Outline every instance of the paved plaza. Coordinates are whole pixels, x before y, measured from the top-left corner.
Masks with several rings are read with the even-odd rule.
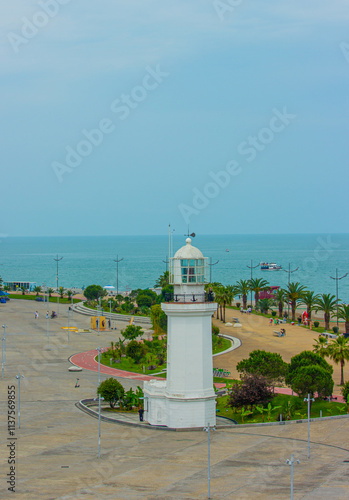
[[[52,499],[101,499],[146,499],[207,499],[207,433],[202,431],[177,432],[136,427],[102,421],[101,458],[98,458],[98,421],[75,406],[79,400],[95,397],[99,374],[88,369],[77,373],[69,372],[69,357],[77,353],[108,346],[118,338],[118,332],[127,325],[120,321],[117,331],[99,333],[72,333],[68,334],[60,328],[67,325],[67,306],[61,306],[58,318],[50,320],[49,349],[47,351],[47,328],[45,304],[21,300],[12,300],[0,308],[0,324],[6,324],[6,362],[1,383],[1,468],[0,499],[18,498],[27,500]],[[342,418],[311,423],[311,457],[307,459],[307,423],[270,426],[238,426],[211,432],[211,499],[290,499],[290,467],[284,463],[292,455],[301,462],[294,466],[294,499],[349,499],[349,418]],[[14,385],[18,404],[18,386],[15,376],[19,373],[25,377],[21,381],[21,428],[16,425],[15,436],[9,437],[7,417],[8,386]],[[8,490],[7,478],[11,467],[6,461],[12,447],[15,453],[15,494]],[[69,324],[83,329],[89,327],[90,318],[75,313]],[[142,385],[141,381],[118,378],[126,388]],[[245,333],[251,343],[256,328],[250,318],[251,334],[245,326]],[[234,352],[225,355],[222,363],[230,364],[228,356],[237,356]],[[39,311],[39,319],[34,318],[35,309]],[[102,381],[111,375],[101,374]],[[239,336],[239,332],[234,328],[234,335]]]

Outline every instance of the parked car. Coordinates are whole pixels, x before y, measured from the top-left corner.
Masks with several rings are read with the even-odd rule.
[[[35,298],[35,301],[42,302],[44,301],[43,298],[38,296],[38,297]]]

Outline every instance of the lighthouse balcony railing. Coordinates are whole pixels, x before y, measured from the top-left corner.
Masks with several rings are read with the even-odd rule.
[[[214,297],[212,293],[204,293],[198,294],[192,293],[194,294],[165,294],[165,302],[178,303],[199,303],[212,302],[214,301]]]

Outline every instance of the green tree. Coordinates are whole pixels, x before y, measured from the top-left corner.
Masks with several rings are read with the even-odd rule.
[[[34,288],[34,292],[36,292],[36,293],[37,298],[40,292],[41,294],[42,289],[41,286],[37,286]]]
[[[98,297],[103,297],[108,294],[107,293],[101,286],[97,285],[89,285],[84,291],[84,295],[88,301],[97,300],[100,298]]]
[[[320,310],[324,312],[325,331],[326,330],[330,329],[329,328],[331,313],[335,312],[337,305],[337,301],[335,296],[330,294],[322,294],[317,298],[316,303],[316,313]]]
[[[60,288],[59,286],[59,290],[60,298],[62,299],[64,298],[65,288],[61,286]]]
[[[298,303],[303,297],[304,292],[306,288],[306,287],[302,285],[301,286],[299,282],[293,283],[295,282],[288,283],[288,287],[285,291],[286,297],[287,300],[291,302],[292,318],[293,323],[295,320],[296,308]]]
[[[150,312],[150,317],[152,324],[153,329],[155,334],[159,334],[163,333],[167,331],[167,318],[166,314],[162,311],[161,306],[160,304],[156,304],[151,307]]]
[[[123,339],[132,340],[130,341],[135,340],[135,339],[143,334],[143,331],[141,327],[139,326],[132,325],[128,325],[124,330],[121,330],[121,335],[125,338]]]
[[[137,340],[133,340],[127,344],[126,351],[126,355],[128,356],[135,361],[136,364],[139,364],[142,358],[146,355],[147,351],[147,349],[145,345],[136,341]]]
[[[248,374],[259,374],[265,377],[270,383],[283,382],[287,371],[288,365],[282,358],[280,354],[261,350],[255,350],[250,353],[249,358],[241,360],[236,366],[237,370],[241,373]]]
[[[67,296],[70,301],[72,297],[72,295],[73,295],[71,290],[69,288],[67,291]]]
[[[136,300],[138,307],[144,307],[142,306],[150,307],[156,303],[157,298],[157,294],[154,292],[150,290],[142,290],[136,295]]]
[[[169,285],[169,271],[165,271],[156,281],[155,283],[155,287],[157,288],[161,287],[162,288],[168,285]]]
[[[125,391],[123,387],[117,380],[113,378],[109,378],[102,382],[99,386],[97,390],[97,395],[101,395],[107,403],[109,402],[111,409],[115,407],[116,403],[123,399]]]
[[[0,290],[2,290],[3,286],[3,281],[1,275],[0,276]]]
[[[243,307],[246,311],[247,307],[247,297],[248,293],[250,290],[250,285],[249,280],[239,280],[234,287],[234,295],[240,295],[242,298],[243,303]]]
[[[345,361],[349,361],[349,338],[344,337],[343,335],[339,335],[336,339],[332,339],[328,346],[327,350],[327,354],[336,364],[340,364],[341,374],[341,378],[340,385],[344,385],[344,369]]]
[[[292,357],[286,375],[285,380],[286,384],[292,388],[296,392],[301,395],[314,394],[315,391],[321,393],[326,388],[331,388],[331,379],[333,389],[333,383],[332,376],[333,370],[332,366],[327,363],[320,354],[315,353],[311,351],[302,351],[302,352]],[[314,366],[323,369],[319,370],[306,369]],[[330,377],[323,377],[324,370],[328,372]],[[314,377],[314,382],[313,384],[312,377]],[[304,380],[302,382],[302,376]]]
[[[249,283],[250,291],[254,292],[255,296],[255,305],[256,307],[259,300],[259,295],[261,291],[268,290],[270,287],[269,283],[265,279],[259,278],[254,278],[250,280],[249,279]]]
[[[308,393],[313,397],[315,393],[324,397],[332,394],[334,384],[331,373],[324,367],[317,365],[311,365],[307,366],[303,366],[298,369],[292,380],[291,389],[302,397],[306,397]]]
[[[25,295],[26,290],[25,287],[21,287],[22,295]]]
[[[317,301],[319,299],[319,295],[315,294],[315,292],[313,291],[305,290],[301,298],[300,303],[305,305],[307,308],[308,321],[311,321],[312,317],[312,311],[316,309]]]
[[[349,334],[349,305],[344,304],[340,304],[338,308],[338,317],[339,319],[343,319],[345,323],[345,333],[348,334]]]
[[[327,338],[324,337],[320,335],[318,339],[315,339],[315,343],[313,346],[313,352],[314,352],[318,354],[322,357],[325,357],[327,353]]]

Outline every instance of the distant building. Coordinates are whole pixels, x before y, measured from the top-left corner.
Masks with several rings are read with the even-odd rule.
[[[19,290],[23,288],[26,290],[33,291],[37,284],[36,282],[18,281],[4,281],[3,283],[4,287],[8,286],[13,291]]]
[[[259,293],[259,298],[260,300],[265,299],[275,299],[276,294],[280,287],[281,286],[270,286],[268,290],[264,290]]]

